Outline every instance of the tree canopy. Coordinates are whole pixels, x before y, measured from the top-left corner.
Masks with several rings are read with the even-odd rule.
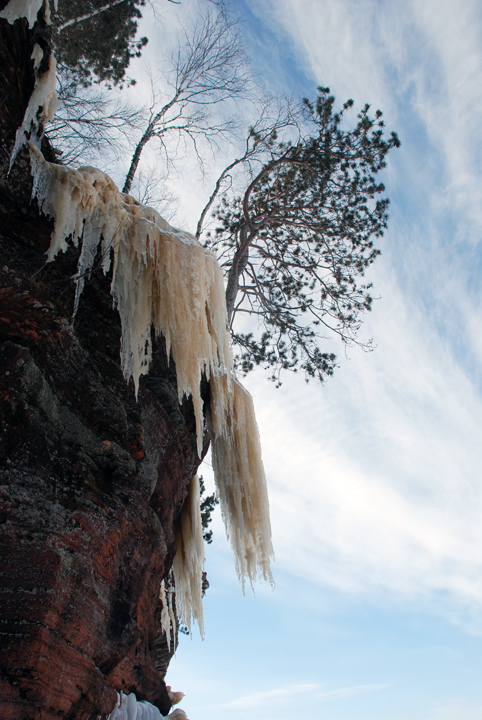
[[[303,100],[302,123],[297,141],[280,141],[274,131],[264,141],[265,160],[242,194],[234,196],[225,193],[214,214],[218,225],[206,242],[218,255],[227,275],[226,301],[234,342],[238,350],[237,365],[245,373],[257,365],[271,367],[273,379],[279,382],[280,371],[301,369],[307,378],[316,377],[322,381],[334,371],[336,355],[323,349],[326,340],[337,334],[346,345],[363,344],[357,338],[361,314],[372,309],[371,284],[364,281],[365,271],[380,253],[372,239],[381,237],[387,224],[389,199],[382,196],[385,186],[376,182],[375,175],[386,166],[385,158],[390,149],[401,144],[395,132],[384,140],[382,113],[378,109],[371,118],[368,104],[358,113],[355,128],[348,130],[346,114],[354,102],[349,99],[338,113],[334,111],[334,99],[328,88],[320,87],[315,101]],[[255,316],[260,332],[238,332],[234,321],[241,314]],[[254,148],[261,140],[259,133],[252,128],[250,138]]]
[[[141,17],[141,7],[145,5],[145,0],[127,0],[107,2],[103,0],[61,0],[53,17],[56,30],[54,37],[55,50],[59,66],[67,68],[79,84],[89,85],[93,82],[106,81],[115,85],[121,84],[126,81],[126,71],[132,57],[139,56],[147,41],[146,37],[136,38],[138,26],[137,22]]]

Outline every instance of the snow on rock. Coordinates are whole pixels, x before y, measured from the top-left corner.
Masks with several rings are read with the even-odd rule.
[[[34,89],[28,103],[21,126],[17,130],[16,137],[10,160],[10,170],[20,149],[26,143],[26,136],[30,137],[31,143],[39,143],[39,134],[40,124],[52,120],[60,104],[56,91],[56,58],[51,54],[49,58],[49,69],[41,75],[36,78]],[[38,68],[43,57],[43,52],[40,46],[35,44],[31,57],[34,62],[34,69]]]
[[[176,604],[178,616],[191,633],[192,619],[197,622],[201,635],[204,639],[203,611],[202,602],[202,574],[204,567],[204,545],[200,507],[200,492],[199,481],[197,475],[191,479],[188,489],[188,494],[183,506],[180,519],[176,531],[176,554],[173,561],[173,570],[176,595]]]
[[[170,700],[172,705],[175,705],[182,701],[182,700],[185,696],[184,692],[180,692],[172,691],[171,686],[166,686],[166,687],[168,694]]]
[[[180,709],[176,709],[167,716],[162,715],[157,707],[146,701],[138,701],[135,694],[131,693],[127,695],[121,692],[117,694],[118,698],[114,709],[108,717],[108,720],[163,720],[166,716],[168,720],[188,720],[185,712]]]
[[[176,367],[179,400],[191,395],[195,412],[198,453],[202,455],[205,411],[213,443],[213,463],[223,518],[235,554],[237,571],[243,586],[246,578],[252,583],[259,576],[273,582],[269,564],[273,556],[266,485],[257,426],[251,397],[233,377],[230,336],[228,331],[223,276],[214,254],[204,249],[193,236],[171,227],[158,213],[119,191],[111,178],[99,170],[89,167],[73,170],[61,165],[48,163],[35,145],[29,144],[33,179],[32,195],[37,198],[40,209],[55,220],[48,257],[49,261],[66,248],[68,238],[81,249],[76,279],[76,308],[86,278],[92,270],[100,248],[100,261],[105,272],[113,265],[111,293],[121,319],[121,365],[127,381],[132,377],[137,395],[140,375],[148,373],[151,357],[151,328],[166,339],[167,354],[171,353]],[[202,634],[202,611],[200,603],[202,564],[202,536],[193,503],[199,503],[193,479],[183,516],[176,576],[176,591],[183,587],[185,602],[178,593],[183,620],[189,628],[191,616],[198,621]],[[210,382],[210,407],[204,409],[199,386],[203,372]],[[164,618],[167,627],[170,606],[166,600]],[[195,592],[193,582],[200,586]]]
[[[6,7],[0,13],[0,18],[4,18],[12,25],[17,19],[26,18],[31,29],[36,22],[38,14],[45,0],[10,0]],[[46,0],[46,8],[48,8],[48,0]]]

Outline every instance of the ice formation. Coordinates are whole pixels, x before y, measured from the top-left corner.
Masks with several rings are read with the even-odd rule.
[[[266,580],[273,583],[269,560],[274,556],[271,540],[271,530],[269,518],[269,504],[265,477],[261,454],[259,434],[256,422],[252,397],[238,381],[233,380],[233,393],[229,397],[229,410],[220,429],[213,434],[212,451],[213,468],[217,484],[221,509],[227,532],[236,559],[236,569],[244,591],[244,578],[249,578],[252,586],[259,573]],[[216,382],[211,392],[218,390]]]
[[[54,115],[60,104],[56,91],[56,58],[51,54],[49,58],[49,66],[48,70],[36,78],[34,89],[28,103],[21,126],[17,129],[15,142],[10,159],[10,170],[20,149],[26,143],[26,136],[30,136],[31,144],[39,142],[38,131],[41,124],[53,119]],[[43,52],[39,45],[35,44],[31,57],[34,63],[34,69],[37,70],[43,57]]]
[[[151,359],[151,329],[165,337],[167,349],[175,362],[179,397],[192,396],[196,421],[198,452],[201,457],[205,422],[204,410],[213,443],[213,462],[223,518],[235,554],[237,571],[243,586],[246,578],[252,583],[259,575],[272,582],[269,560],[273,557],[266,484],[261,457],[259,437],[251,397],[233,377],[230,338],[228,331],[222,272],[214,255],[204,249],[191,235],[171,227],[158,213],[119,191],[112,179],[98,169],[87,167],[76,170],[48,162],[34,145],[30,143],[33,191],[41,209],[55,220],[48,257],[49,261],[66,248],[68,238],[81,249],[76,277],[76,307],[87,275],[91,272],[98,256],[105,272],[113,265],[111,292],[121,320],[121,363],[126,380],[132,377],[137,394],[140,376],[148,372]],[[191,504],[195,491],[194,482],[186,506],[176,574],[176,588],[180,615],[189,628],[191,618],[196,618],[202,633],[201,586],[202,561],[199,548],[202,544]],[[204,373],[210,382],[210,406],[204,409],[199,386]],[[169,605],[166,599],[164,617],[167,628]],[[195,573],[198,590],[192,588]],[[188,526],[193,534],[188,540]]]
[[[146,701],[138,701],[135,694],[131,693],[127,695],[121,692],[117,694],[117,701],[114,709],[108,717],[108,720],[164,720],[165,717],[169,720],[188,720],[185,712],[181,709],[177,709],[171,712],[168,716],[163,716],[160,712],[157,707]]]
[[[182,701],[182,700],[185,696],[184,692],[180,692],[172,691],[171,686],[166,686],[166,687],[170,701],[171,701],[171,705],[175,705]]]
[[[76,246],[82,236],[82,247],[77,276],[77,300],[82,292],[84,277],[90,273],[100,244],[104,271],[109,269],[113,252],[113,278],[111,292],[122,322],[121,355],[122,367],[126,378],[133,378],[137,393],[140,375],[148,372],[151,358],[151,326],[165,337],[167,353],[171,352],[176,366],[179,398],[192,395],[196,420],[198,451],[201,456],[203,441],[203,405],[200,393],[201,374],[228,375],[231,365],[231,353],[229,336],[226,330],[226,314],[222,273],[213,254],[205,251],[191,235],[172,228],[155,210],[142,205],[131,197],[120,192],[110,177],[99,170],[88,167],[75,170],[45,161],[38,149],[30,145],[34,182],[33,193],[38,199],[40,208],[56,220],[47,260],[52,260],[59,251],[67,249],[67,239],[70,235]]]
[[[31,29],[36,22],[38,13],[44,3],[44,0],[10,0],[6,7],[0,13],[0,18],[4,18],[12,25],[17,19],[26,18]],[[45,0],[47,13],[49,10],[48,0]]]
[[[173,561],[173,569],[176,597],[176,606],[178,616],[191,633],[192,619],[197,622],[202,638],[204,634],[202,596],[202,574],[204,566],[204,545],[200,507],[200,496],[199,481],[197,475],[191,479],[188,489],[188,494],[183,506],[180,519],[176,531],[176,554]]]
[[[161,602],[162,609],[161,614],[161,626],[166,636],[169,652],[171,647],[171,640],[176,630],[176,620],[173,605],[173,595],[175,592],[175,588],[171,586],[169,582],[162,580],[160,587],[160,591],[159,595]]]

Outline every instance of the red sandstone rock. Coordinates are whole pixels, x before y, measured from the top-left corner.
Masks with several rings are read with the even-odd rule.
[[[0,106],[0,718],[4,720],[81,720],[111,712],[118,689],[154,703],[166,715],[171,705],[161,675],[156,668],[155,655],[159,656],[159,584],[169,571],[175,550],[174,531],[189,481],[198,466],[192,403],[178,404],[174,370],[167,360],[163,342],[156,342],[152,371],[141,379],[138,401],[124,379],[119,364],[120,321],[112,306],[108,279],[98,269],[86,285],[74,324],[71,317],[77,251],[72,248],[46,267],[44,255],[52,227],[30,202],[31,181],[27,154],[23,150],[9,178],[6,171],[14,137],[33,85],[30,55],[35,37],[22,20],[11,26],[0,20],[0,96],[11,98]]]

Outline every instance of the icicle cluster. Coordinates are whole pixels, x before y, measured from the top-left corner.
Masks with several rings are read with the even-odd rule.
[[[244,579],[249,578],[252,587],[259,574],[266,580],[273,583],[269,560],[274,556],[271,540],[271,529],[269,519],[269,504],[264,469],[261,456],[259,435],[251,396],[241,384],[234,379],[233,390],[229,397],[229,408],[220,427],[213,433],[212,452],[213,470],[216,477],[221,509],[227,532],[235,556],[237,573],[244,591]],[[212,392],[216,393],[219,384],[215,383]]]
[[[273,556],[267,494],[258,433],[251,396],[233,379],[230,340],[228,331],[222,272],[214,255],[205,249],[190,235],[173,228],[153,210],[120,192],[112,180],[101,171],[88,167],[76,171],[60,165],[48,163],[36,147],[30,144],[34,196],[43,212],[55,219],[48,260],[67,248],[67,238],[81,248],[76,283],[76,306],[81,294],[85,278],[91,272],[97,256],[105,272],[113,265],[111,292],[122,322],[121,363],[126,379],[133,378],[137,394],[140,375],[148,372],[151,359],[151,328],[163,335],[176,367],[179,397],[192,396],[196,420],[198,451],[201,457],[203,443],[204,409],[199,387],[203,372],[210,381],[211,392],[210,407],[205,409],[210,421],[216,482],[227,531],[235,554],[237,570],[244,589],[245,577],[252,583],[259,575],[272,582],[269,561]],[[189,628],[191,616],[202,622],[199,598],[191,588],[195,572],[200,593],[202,566],[199,548],[199,532],[189,499],[185,523],[191,523],[192,538],[187,541],[187,530],[182,532],[182,555],[190,568],[178,566],[177,576],[185,579],[185,599],[190,595],[191,610],[181,602],[181,614]]]
[[[227,375],[231,366],[231,351],[227,331],[222,274],[214,255],[205,251],[193,237],[169,226],[155,210],[143,206],[132,198],[121,193],[111,179],[101,171],[88,167],[75,171],[60,165],[48,163],[35,147],[31,146],[32,171],[34,179],[33,196],[37,197],[42,210],[56,220],[48,257],[51,261],[59,250],[66,250],[69,235],[77,246],[82,236],[82,247],[77,276],[77,302],[81,292],[85,277],[91,271],[100,244],[104,271],[109,270],[112,251],[114,266],[111,292],[122,322],[121,359],[124,376],[133,378],[137,393],[140,375],[148,372],[151,358],[151,326],[165,337],[167,353],[172,352],[177,372],[179,399],[186,395],[192,395],[195,413],[199,455],[202,451],[203,429],[203,405],[199,390],[202,373]]]
[[[168,583],[166,587],[166,582],[162,579],[159,596],[161,601],[162,612],[161,610],[161,626],[166,636],[169,652],[171,648],[171,639],[175,642],[176,620],[173,605],[173,594],[175,593],[175,589]]]
[[[114,709],[108,717],[108,720],[164,720],[165,717],[169,720],[187,720],[187,714],[181,709],[177,709],[171,712],[168,716],[163,716],[160,712],[157,707],[146,701],[138,701],[135,694],[131,693],[127,695],[121,692],[117,694],[117,701]]]
[[[200,494],[199,481],[197,475],[191,479],[188,489],[188,494],[183,506],[180,519],[176,531],[176,554],[172,565],[176,594],[176,604],[178,616],[191,633],[192,620],[196,620],[201,634],[204,638],[202,595],[202,576],[204,565],[204,545],[200,507]]]

